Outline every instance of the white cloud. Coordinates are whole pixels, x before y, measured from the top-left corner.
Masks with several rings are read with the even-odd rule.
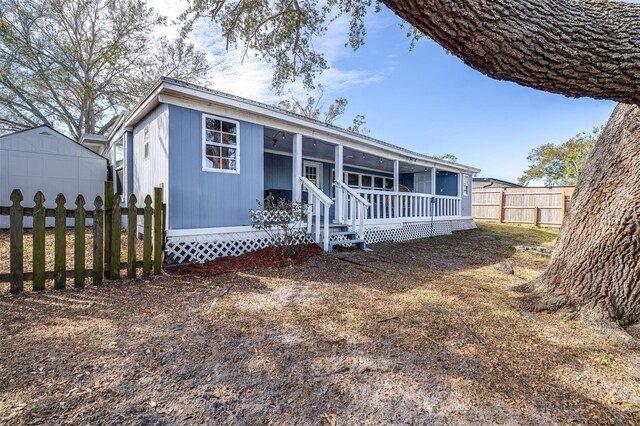
[[[220,32],[210,21],[203,19],[194,25],[194,30],[188,37],[188,41],[206,52],[212,68],[212,74],[209,86],[214,89],[259,101],[273,103],[279,98],[270,88],[272,71],[264,61],[251,52],[243,58],[244,50],[236,48],[226,50],[225,41]],[[374,71],[362,69],[342,69],[334,65],[342,58],[351,52],[350,48],[345,48],[344,44],[348,39],[348,20],[342,17],[332,23],[326,35],[315,41],[315,48],[324,54],[330,67],[317,77],[316,83],[323,84],[325,98],[341,96],[342,92],[351,88],[367,86],[378,82],[385,78],[390,70]],[[180,25],[175,23],[178,17],[189,6],[186,0],[150,0],[149,4],[160,14],[167,16],[170,25],[159,30],[158,34],[177,38]],[[292,83],[286,90],[297,96],[303,96],[306,92],[300,83]]]

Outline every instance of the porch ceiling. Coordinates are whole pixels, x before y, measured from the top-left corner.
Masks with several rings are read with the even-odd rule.
[[[393,160],[348,148],[344,148],[344,164],[348,166],[359,167],[393,173]],[[293,134],[270,128],[265,128],[264,135],[264,149],[270,151],[284,154],[285,155],[292,155],[293,138]],[[322,160],[333,163],[335,159],[335,145],[318,139],[303,137],[302,142],[302,151],[303,157],[312,158]],[[404,173],[423,172],[431,169],[430,168],[407,162],[400,162],[400,173]]]

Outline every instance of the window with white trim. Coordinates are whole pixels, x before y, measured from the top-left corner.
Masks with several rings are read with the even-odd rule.
[[[148,125],[144,128],[143,132],[143,136],[144,154],[144,158],[147,159],[150,157],[150,138],[149,127]]]
[[[463,175],[463,195],[465,196],[469,196],[469,175],[465,175],[467,174]]]
[[[220,118],[213,116],[203,115],[203,169],[211,171],[239,173],[239,150],[240,146],[239,135],[239,123],[235,121]]]

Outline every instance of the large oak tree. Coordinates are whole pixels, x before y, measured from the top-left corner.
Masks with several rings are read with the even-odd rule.
[[[153,31],[164,23],[164,18],[158,15],[142,0],[0,0],[0,132],[19,130],[42,124],[51,125],[77,139],[84,133],[103,133],[109,126],[111,118],[132,106],[159,76],[170,76],[198,82],[208,74],[209,66],[204,53],[180,39],[172,40],[153,36]]]
[[[564,308],[599,318],[618,318],[626,314],[633,320],[640,318],[640,107],[640,5],[617,1],[595,0],[380,0],[412,27],[409,33],[415,36],[427,35],[471,67],[492,78],[511,81],[540,90],[572,96],[614,100],[620,102],[599,139],[579,183],[548,268],[534,288],[543,296],[547,307]],[[189,22],[205,15],[219,24],[230,45],[239,44],[262,55],[274,68],[274,87],[280,87],[297,76],[301,76],[305,84],[312,85],[313,78],[327,66],[322,54],[314,51],[312,40],[325,34],[330,21],[342,13],[350,19],[349,43],[354,49],[362,45],[366,31],[364,17],[371,8],[371,0],[329,0],[321,3],[316,0],[280,0],[273,2],[256,2],[252,0],[194,0],[191,7],[184,16]]]

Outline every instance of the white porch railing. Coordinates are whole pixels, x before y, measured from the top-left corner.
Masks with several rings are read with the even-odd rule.
[[[323,220],[323,233],[322,244],[325,251],[329,251],[329,224],[330,208],[334,202],[316,186],[305,177],[300,176],[300,181],[303,187],[308,191],[307,212],[307,232],[313,235],[314,240],[318,245],[321,240],[321,220]],[[315,229],[312,228],[315,221]]]
[[[357,193],[364,199],[369,202],[371,206],[365,219],[370,220],[396,219],[442,217],[455,217],[461,215],[461,197],[435,195],[420,193],[394,192],[390,191],[368,190],[356,189]]]
[[[339,223],[347,224],[351,224],[352,230],[358,233],[359,238],[363,238],[364,234],[364,221],[368,213],[368,210],[371,205],[371,203],[361,196],[358,192],[341,181],[335,181],[336,191],[336,197],[341,197],[341,212],[337,213]]]

